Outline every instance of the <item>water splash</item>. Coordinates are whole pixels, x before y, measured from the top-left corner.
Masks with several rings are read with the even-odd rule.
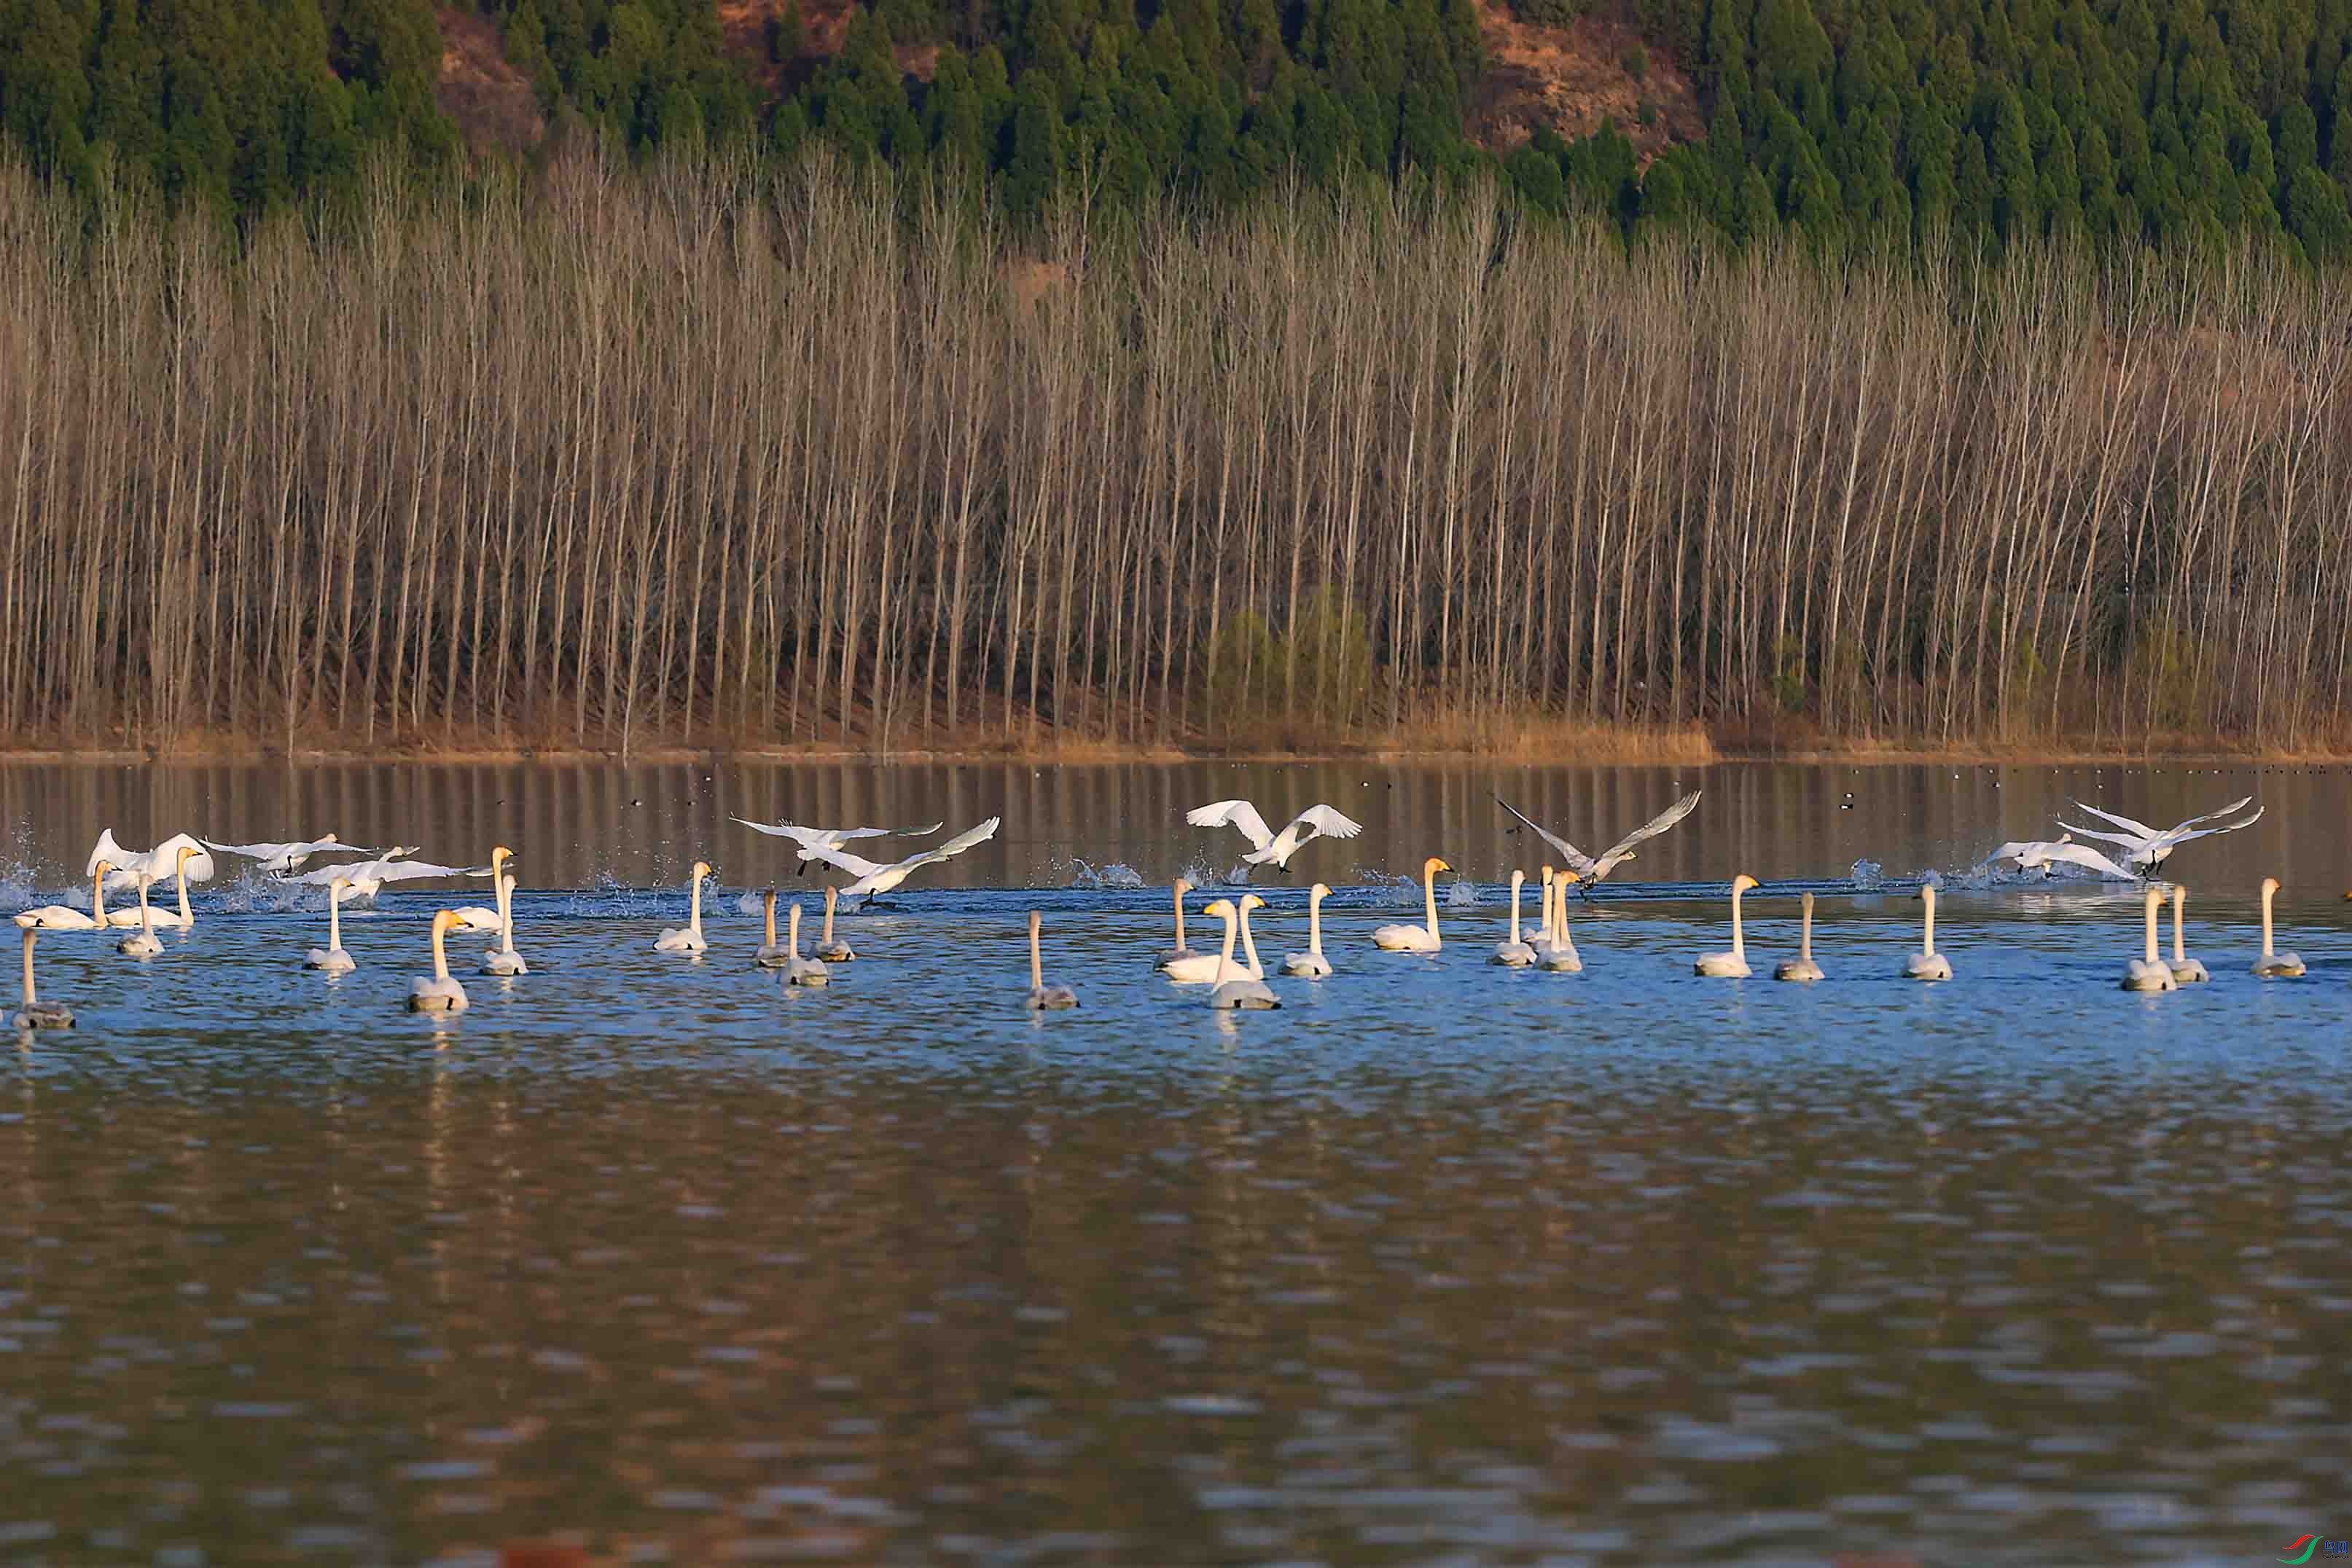
[[[1479,884],[1465,877],[1459,877],[1447,888],[1446,902],[1450,908],[1475,908],[1480,902]]]
[[[1883,882],[1883,867],[1882,863],[1864,859],[1858,859],[1853,865],[1849,873],[1857,893],[1868,893],[1877,891]]]
[[[1073,857],[1070,864],[1073,869],[1066,886],[1081,890],[1140,889],[1146,885],[1143,876],[1123,862],[1115,862],[1097,868],[1082,859]]]

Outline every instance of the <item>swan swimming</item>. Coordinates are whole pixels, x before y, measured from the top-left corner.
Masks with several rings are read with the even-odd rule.
[[[2169,965],[2177,984],[2204,983],[2210,978],[2208,969],[2201,962],[2185,954],[2183,937],[2183,914],[2187,891],[2184,884],[2173,884],[2171,900],[2173,956]]]
[[[654,944],[655,951],[699,954],[706,950],[708,945],[701,929],[701,886],[704,879],[711,875],[714,869],[706,862],[697,860],[692,868],[690,893],[690,913],[688,925],[684,927],[663,929]]]
[[[1224,800],[1187,811],[1186,823],[1198,827],[1233,826],[1252,844],[1252,850],[1242,858],[1248,865],[1271,863],[1286,873],[1291,858],[1308,842],[1318,837],[1350,839],[1360,833],[1362,826],[1328,804],[1318,804],[1300,813],[1277,834],[1272,831],[1254,804],[1244,800]]]
[[[932,864],[942,863],[994,837],[1002,818],[993,817],[933,849],[885,866],[830,846],[809,846],[812,856],[849,873],[858,879],[840,891],[851,895],[882,895],[902,884],[915,871]]]
[[[119,909],[107,912],[107,923],[117,926],[144,925],[157,927],[186,929],[193,926],[193,915],[189,902],[187,876],[173,876],[176,887],[177,911],[149,909],[152,900],[142,900],[141,910]],[[175,849],[175,866],[184,866],[200,852],[191,844],[182,844]],[[150,883],[162,878],[149,876]]]
[[[1636,857],[1633,846],[1667,831],[1689,814],[1700,798],[1701,791],[1693,791],[1624,837],[1599,857],[1589,856],[1563,838],[1554,834],[1496,796],[1490,797],[1504,810],[1538,835],[1564,858],[1568,869],[1576,873],[1576,880],[1588,886],[1606,878],[1617,865]]]
[[[1745,957],[1741,903],[1745,892],[1759,885],[1756,879],[1745,873],[1735,876],[1730,887],[1732,908],[1732,947],[1727,951],[1704,955],[1694,961],[1694,970],[1696,975],[1718,977],[1748,977],[1752,971]]]
[[[2263,955],[2252,967],[2252,973],[2263,977],[2297,977],[2305,975],[2305,965],[2294,952],[2278,953],[2273,950],[2273,898],[2283,885],[2276,878],[2265,878],[2261,886],[2263,926]]]
[[[1155,961],[1154,968],[1164,968],[1171,963],[1191,958],[1195,956],[1186,945],[1184,895],[1193,890],[1193,884],[1180,876],[1172,884],[1175,938],[1174,946],[1162,952]]]
[[[1079,999],[1074,989],[1065,986],[1047,986],[1044,979],[1040,935],[1042,922],[1040,911],[1033,909],[1028,914],[1028,925],[1031,986],[1025,998],[1026,1009],[1035,1011],[1072,1009],[1079,1007]]]
[[[787,956],[782,982],[786,987],[820,988],[829,986],[830,975],[827,967],[821,959],[801,957],[798,953],[798,941],[803,908],[796,899],[790,907],[788,925]]]
[[[821,936],[813,949],[816,957],[827,963],[853,962],[857,956],[845,941],[836,940],[835,935],[835,908],[839,894],[838,888],[828,886],[826,890],[824,919]]]
[[[86,874],[92,876],[92,911],[86,913],[68,905],[55,904],[28,909],[13,916],[16,923],[27,929],[72,930],[103,929],[110,925],[110,919],[102,901],[107,874],[111,868],[109,862],[100,860]]]
[[[413,977],[405,1003],[410,1011],[450,1012],[463,1010],[470,1005],[462,985],[451,975],[447,964],[445,942],[446,933],[457,925],[455,912],[444,909],[436,913],[430,931],[435,971],[431,977]]]
[[[150,892],[152,879],[143,873],[138,878],[137,886],[141,930],[137,933],[121,938],[117,945],[117,952],[132,957],[146,958],[160,955],[163,946],[154,934],[154,924]]]
[[[1801,894],[1801,955],[1795,959],[1784,960],[1776,967],[1773,977],[1779,981],[1812,982],[1825,978],[1824,970],[1813,960],[1811,945],[1816,896],[1809,891]]]
[[[1906,977],[1924,981],[1948,980],[1953,978],[1953,968],[1948,957],[1934,949],[1936,888],[1927,884],[1919,890],[1924,908],[1923,946],[1921,950],[1907,956],[1905,970]]]
[[[1371,934],[1371,939],[1379,949],[1427,954],[1438,952],[1442,946],[1433,888],[1434,877],[1439,872],[1450,872],[1454,869],[1441,858],[1432,856],[1424,862],[1423,876],[1426,926],[1391,924],[1376,927]]]
[[[459,920],[458,929],[470,932],[496,934],[502,930],[505,923],[500,907],[460,906],[454,910]],[[499,897],[499,890],[508,864],[515,852],[505,845],[494,846],[490,859],[490,872],[494,901]]]
[[[1554,873],[1550,882],[1549,897],[1551,933],[1548,945],[1538,947],[1541,966],[1553,973],[1576,973],[1583,970],[1580,955],[1569,930],[1567,887],[1579,879],[1572,872],[1560,871]]]
[[[484,950],[481,973],[508,977],[528,974],[528,966],[514,946],[512,900],[518,883],[510,873],[498,876],[497,883],[500,923],[500,944]]]
[[[34,953],[37,932],[45,927],[28,925],[23,930],[23,1006],[12,1018],[13,1026],[20,1030],[70,1029],[74,1023],[74,1016],[70,1009],[59,1003],[45,1003],[38,1000],[35,983]]]
[[[306,967],[330,973],[348,973],[356,967],[355,961],[340,942],[340,903],[347,884],[340,878],[331,883],[329,899],[331,935],[329,947],[309,949],[305,961]]]
[[[1317,882],[1309,889],[1309,918],[1310,940],[1307,953],[1286,955],[1282,967],[1286,974],[1307,977],[1324,977],[1333,974],[1333,968],[1322,949],[1319,913],[1321,902],[1332,892],[1327,883]]]
[[[324,852],[345,852],[362,855],[375,852],[362,846],[345,844],[332,832],[315,840],[281,842],[261,842],[238,845],[198,840],[205,850],[251,859],[258,862],[256,868],[265,873],[282,876],[303,866],[314,855]]]
[[[2122,989],[2148,992],[2170,991],[2178,988],[2172,968],[2158,956],[2158,908],[2165,896],[2161,888],[2150,886],[2144,892],[2145,936],[2144,956],[2127,961],[2126,969],[2120,982]]]
[[[1204,908],[1205,915],[1221,919],[1225,926],[1220,957],[1220,978],[1206,1002],[1211,1009],[1269,1010],[1280,1008],[1279,998],[1265,982],[1232,962],[1236,940],[1245,932],[1246,908],[1254,899],[1262,904],[1256,894],[1244,894],[1240,910],[1231,900],[1220,899]],[[1255,970],[1255,957],[1253,946],[1248,952]]]
[[[1521,891],[1526,879],[1523,871],[1515,869],[1511,876],[1511,904],[1508,926],[1508,940],[1496,945],[1491,960],[1496,965],[1509,967],[1530,967],[1538,960],[1537,949],[1520,939]]]
[[[757,966],[771,968],[783,968],[793,956],[784,946],[778,941],[775,912],[778,894],[772,887],[762,895],[761,904],[764,919],[764,941],[755,951],[753,961]]]

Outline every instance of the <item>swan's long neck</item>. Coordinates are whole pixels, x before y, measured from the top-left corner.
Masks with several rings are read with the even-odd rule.
[[[2182,925],[2183,908],[2185,902],[2185,888],[2176,885],[2172,896],[2172,911],[2173,962],[2178,963],[2185,961]]]
[[[1743,886],[1734,888],[1732,894],[1732,917],[1733,934],[1732,951],[1734,955],[1744,956],[1744,939],[1741,911],[1741,903],[1745,890]]]
[[[1807,963],[1811,963],[1811,942],[1813,921],[1813,898],[1809,894],[1803,899],[1801,943],[1801,958]]]
[[[101,866],[93,874],[92,912],[94,923],[102,927],[106,923],[106,916],[103,905],[103,885],[107,869]]]
[[[1924,915],[1923,955],[1930,956],[1934,955],[1935,901],[1932,888],[1924,891]]]
[[[24,1007],[28,1009],[37,1004],[34,971],[34,951],[36,937],[34,930],[28,926],[23,933],[23,979]]]
[[[1175,946],[1180,952],[1185,948],[1185,912],[1181,889],[1173,892],[1174,912]]]
[[[1238,927],[1234,915],[1229,913],[1222,916],[1224,924],[1221,959],[1216,977],[1216,983],[1223,984],[1234,967],[1233,960],[1238,936]]]
[[[772,948],[776,944],[775,897],[772,891],[764,899],[765,946]]]
[[[838,895],[836,888],[827,887],[825,913],[822,940],[828,945],[834,941],[835,913]]]
[[[1310,896],[1310,939],[1309,951],[1318,956],[1321,955],[1319,912],[1322,896],[1319,893]]]
[[[1520,944],[1520,896],[1524,880],[1522,873],[1515,873],[1513,877],[1512,902],[1509,926],[1509,941],[1514,946]]]
[[[1246,956],[1251,977],[1260,979],[1263,976],[1262,967],[1255,946],[1248,921],[1248,910],[1244,907],[1240,912],[1239,936]]]
[[[700,915],[700,889],[702,883],[702,875],[697,874],[693,879],[690,895],[690,910],[689,929],[698,936],[701,936]]]
[[[1043,989],[1042,957],[1040,937],[1040,922],[1033,915],[1029,929],[1029,949],[1031,965],[1032,990]]]
[[[181,873],[176,880],[178,911],[184,928],[192,925],[192,916],[190,908],[186,877],[184,873],[184,862],[182,863]]]
[[[331,887],[330,897],[331,937],[330,951],[341,950],[340,933],[340,900],[335,890]]]
[[[446,984],[451,978],[446,961],[445,939],[446,925],[436,918],[432,933],[432,943],[436,980]]]
[[[791,907],[789,921],[789,956],[795,961],[798,957],[797,945],[801,918],[801,908],[797,902]]]
[[[1434,897],[1434,870],[1424,870],[1425,910],[1429,932],[1434,941],[1439,938],[1437,907]]]
[[[142,935],[152,937],[152,906],[148,882],[142,878],[139,884],[139,896],[141,911]]]
[[[2158,960],[2158,911],[2162,895],[2152,888],[2145,897],[2145,941],[2144,962],[2152,965]]]
[[[501,878],[499,904],[502,931],[501,936],[503,951],[513,952],[513,925],[512,904],[516,886],[515,880],[510,874]]]
[[[2275,890],[2265,886],[2263,892],[2263,956],[2267,959],[2274,956],[2273,940],[2273,904]]]

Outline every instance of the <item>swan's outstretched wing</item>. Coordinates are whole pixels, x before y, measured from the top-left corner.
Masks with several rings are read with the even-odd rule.
[[[2081,810],[2098,817],[2126,831],[2143,840],[2155,838],[2160,831],[2146,823],[2075,800],[2074,804]],[[2111,841],[2120,842],[2130,841],[2121,838]]]
[[[2019,861],[2027,853],[2042,847],[2041,841],[2009,841],[1999,846],[1990,852],[1979,862],[1979,865],[1989,865],[1998,861]]]
[[[730,816],[731,821],[767,836],[791,839],[805,846],[818,831],[790,823],[765,824]]]
[[[205,848],[214,852],[232,854],[259,861],[269,861],[281,858],[293,850],[308,849],[311,846],[296,843],[269,843],[231,844],[198,840]]]
[[[2049,860],[2065,862],[2084,867],[2114,880],[2131,881],[2138,880],[2133,873],[2119,865],[2101,852],[2086,845],[2062,842],[2042,845]]]
[[[1538,835],[1554,850],[1563,857],[1570,867],[1580,875],[1588,873],[1594,862],[1567,841],[1551,832],[1496,796],[1492,796],[1496,804]]]
[[[1300,844],[1318,835],[1343,839],[1354,838],[1363,831],[1361,824],[1347,817],[1328,804],[1318,803],[1300,814],[1290,825],[1290,829],[1298,831]]]
[[[804,844],[800,852],[801,858],[817,860],[860,878],[870,877],[887,869],[884,865],[848,852],[830,844]]]
[[[2186,820],[2168,831],[2176,832],[2222,817],[2242,810],[2252,802],[2252,797],[2248,796],[2217,810]],[[2261,813],[2258,809],[2253,817],[2258,817]],[[2254,818],[2251,817],[2247,821],[2252,821]]]
[[[386,882],[446,877],[483,877],[491,874],[488,866],[468,868],[404,860],[396,862],[378,862],[373,872],[377,880]],[[349,875],[349,868],[331,868],[314,875],[331,881],[335,874]]]
[[[1202,827],[1233,826],[1242,832],[1255,849],[1263,850],[1270,844],[1274,836],[1257,809],[1245,800],[1229,800],[1210,804],[1186,812],[1186,821],[1191,825]]]
[[[120,869],[135,858],[143,862],[144,854],[125,850],[116,840],[110,828],[103,830],[86,863],[83,873],[86,877],[94,874],[100,861]]]
[[[2140,853],[2152,842],[2152,837],[2123,832],[2117,832],[2086,829],[2065,823],[2062,821],[2057,824],[2069,833],[2116,844]]]
[[[940,862],[959,855],[993,838],[1001,822],[1001,817],[992,817],[932,850],[900,863],[909,865]]]
[[[2258,808],[2255,811],[2241,821],[2210,827],[2191,829],[2185,823],[2158,836],[2155,841],[2157,847],[2172,848],[2202,837],[2236,831],[2251,825],[2262,816],[2263,808]]]
[[[1601,862],[1613,862],[1623,857],[1628,851],[1640,842],[1663,833],[1687,816],[1695,808],[1700,797],[1700,791],[1693,791],[1623,838],[1601,857]]]

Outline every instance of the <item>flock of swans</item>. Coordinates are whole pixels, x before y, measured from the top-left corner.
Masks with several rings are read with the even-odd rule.
[[[530,973],[514,938],[515,851],[496,845],[483,868],[417,861],[414,845],[377,851],[343,843],[332,833],[314,840],[226,845],[178,833],[143,852],[124,848],[108,830],[89,853],[90,910],[51,904],[15,915],[23,931],[24,1003],[12,1020],[20,1029],[71,1028],[71,1009],[38,999],[33,962],[38,933],[137,928],[116,944],[121,954],[143,960],[163,951],[155,930],[194,925],[187,887],[215,875],[216,853],[245,858],[269,877],[328,889],[329,946],[309,950],[304,964],[325,974],[351,973],[358,963],[341,943],[341,908],[349,900],[372,900],[384,884],[414,879],[489,877],[494,904],[437,910],[430,925],[432,974],[413,978],[404,1003],[411,1011],[454,1012],[470,1005],[448,962],[447,936],[456,931],[493,935],[479,972],[507,977]],[[888,837],[925,837],[944,828],[824,828],[731,820],[761,834],[794,842],[801,869],[821,862],[855,879],[826,889],[823,930],[808,956],[801,955],[802,906],[790,904],[784,941],[777,941],[777,892],[745,896],[747,911],[764,915],[764,938],[751,958],[792,988],[826,987],[832,966],[857,958],[835,932],[835,911],[843,894],[874,900],[993,837],[1002,820],[993,817],[935,847],[885,864],[849,852],[845,844]],[[1584,963],[1570,930],[1569,904],[1691,812],[1700,797],[1693,791],[1598,855],[1590,855],[1497,798],[1496,802],[1560,858],[1540,868],[1538,926],[1531,936],[1522,927],[1523,871],[1512,872],[1507,935],[1491,952],[1494,965],[1575,973]],[[2145,880],[2184,843],[2251,825],[2262,812],[2227,822],[2252,797],[2163,830],[2085,805],[2108,829],[2063,828],[2060,840],[2006,842],[1985,860],[2049,875],[2063,862],[2118,880]],[[1213,900],[1202,912],[1223,925],[1213,951],[1188,946],[1185,897],[1196,888],[1180,877],[1173,884],[1174,946],[1158,955],[1154,967],[1178,986],[1206,986],[1209,1007],[1232,1009],[1279,1009],[1250,928],[1250,914],[1266,904],[1255,892]],[[1243,862],[1287,872],[1294,856],[1318,838],[1351,839],[1363,828],[1327,804],[1313,805],[1276,833],[1252,802],[1229,799],[1187,812],[1191,826],[1236,829],[1252,845]],[[2126,963],[2123,988],[2156,992],[2210,978],[2205,966],[2186,953],[2182,927],[2187,888],[2171,883],[2172,957],[2158,955],[2158,917],[2168,889],[2145,887],[2143,953]],[[1432,955],[1443,949],[1435,880],[1453,866],[1436,855],[1422,864],[1423,924],[1381,924],[1369,934],[1379,951]],[[1694,959],[1696,976],[1749,977],[1742,899],[1761,884],[1743,873],[1730,883],[1731,946]],[[661,954],[702,955],[710,949],[702,924],[703,884],[716,873],[709,862],[696,861],[689,882],[688,924],[663,930],[652,945]],[[1076,989],[1045,982],[1040,911],[1028,912],[1030,980],[1024,1006],[1042,1012],[1078,1007]],[[1335,973],[1323,944],[1322,904],[1332,890],[1318,881],[1308,889],[1308,949],[1285,956],[1282,973],[1312,979]],[[1921,982],[1951,980],[1954,966],[1935,946],[1936,887],[1921,887],[1922,938],[1900,973]],[[2262,883],[2263,951],[2251,971],[2265,978],[2303,976],[2302,959],[2275,950],[2272,907],[2279,882]],[[1801,953],[1773,968],[1778,980],[1817,983],[1827,977],[1812,952],[1814,894],[1803,893]],[[137,908],[106,908],[107,890],[134,889]],[[312,859],[333,853],[369,857],[304,869]],[[2074,840],[2078,834],[2115,845],[2121,860]],[[169,883],[177,909],[156,907],[153,892]]]

